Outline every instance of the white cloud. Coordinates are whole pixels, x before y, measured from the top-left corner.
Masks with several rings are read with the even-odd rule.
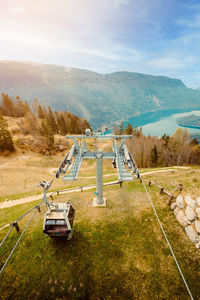
[[[117,8],[121,6],[121,5],[125,5],[129,3],[129,0],[113,0],[115,7],[117,7]]]
[[[195,58],[193,57],[188,57],[184,58],[180,57],[179,58],[167,56],[163,56],[152,60],[148,62],[148,65],[155,68],[162,70],[173,70],[182,69],[195,62]]]
[[[187,4],[189,3],[183,5],[183,8],[184,6],[187,10],[196,11],[200,10],[200,3],[194,4]]]
[[[27,14],[27,11],[25,7],[23,6],[25,5],[18,5],[10,7],[10,12],[12,15],[19,16]]]
[[[199,28],[200,26],[200,15],[199,13],[197,14],[191,19],[180,19],[176,21],[177,24],[183,26],[183,27],[194,28]]]
[[[50,41],[40,38],[42,37],[36,36],[30,36],[27,34],[21,33],[17,33],[10,31],[1,31],[0,34],[0,40],[4,40],[6,42],[16,44],[16,49],[18,44],[19,47],[22,47],[22,45],[26,47],[26,46],[39,47],[50,47],[54,48],[57,46],[55,45],[50,43]]]

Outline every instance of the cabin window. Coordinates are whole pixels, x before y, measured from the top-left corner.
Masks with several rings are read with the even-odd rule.
[[[56,224],[59,225],[64,225],[65,224],[65,220],[56,220]]]
[[[46,224],[49,225],[55,225],[55,220],[46,220]]]

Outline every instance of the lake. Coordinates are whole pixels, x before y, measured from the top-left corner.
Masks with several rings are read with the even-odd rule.
[[[149,115],[145,114],[144,114],[142,118],[140,115],[140,120],[135,121],[135,118],[131,118],[126,124],[128,123],[132,124],[133,128],[135,126],[142,126],[143,130],[143,133],[146,135],[150,134],[151,136],[155,135],[160,137],[165,133],[169,135],[172,135],[179,126],[177,125],[176,120],[177,118],[182,117],[184,117],[193,114],[200,116],[200,110],[193,110],[195,111],[186,112],[182,112],[174,113],[170,115],[171,111],[167,111],[169,112],[164,115],[160,114],[155,116],[155,120],[151,120],[151,122],[147,123],[149,119]],[[200,133],[200,129],[188,128],[189,132],[192,134]],[[146,121],[143,119],[146,118]],[[160,119],[161,120],[156,120],[156,119]]]

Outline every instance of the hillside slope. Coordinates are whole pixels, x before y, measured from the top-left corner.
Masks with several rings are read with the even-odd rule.
[[[107,199],[107,206],[103,208],[89,207],[95,191],[87,191],[57,196],[54,201],[65,202],[69,199],[76,209],[75,223],[72,241],[50,239],[42,231],[43,221],[47,208],[43,205],[40,212],[36,213],[27,231],[24,235],[2,275],[2,283],[0,287],[1,299],[157,299],[189,299],[188,295],[170,252],[139,179],[131,183],[124,184],[122,188],[115,186],[104,188],[104,194]],[[173,213],[166,203],[168,199],[165,195],[160,195],[160,191],[152,186],[148,189],[165,230],[194,298],[198,300],[200,287],[199,274],[199,251],[188,238],[183,227],[178,223]],[[192,169],[181,169],[172,171],[165,173],[149,174],[147,180],[156,181],[175,195],[190,195],[195,199],[199,194],[198,180],[200,173],[199,167]],[[19,159],[15,161],[14,165],[18,164],[23,175],[27,170],[36,176],[29,176],[34,189],[38,180],[52,178],[52,174],[48,174],[49,168],[57,165],[61,157],[53,159],[49,157],[33,157],[29,159]],[[0,210],[1,226],[11,223],[38,202],[33,202],[15,207]],[[19,237],[19,233],[13,230],[11,236],[0,250],[1,258],[1,266]],[[3,171],[12,174],[11,179],[14,178],[13,173],[19,170],[11,165],[5,165]],[[31,215],[28,215],[18,223],[22,233],[22,231]],[[20,185],[19,181],[14,183],[11,192],[15,193]],[[88,161],[82,170],[83,174],[88,175]],[[0,233],[1,241],[9,228],[4,228]],[[180,183],[185,186],[181,193],[176,188]],[[90,175],[95,175],[95,163],[90,170]],[[80,185],[85,185],[79,180],[75,184]],[[21,189],[24,189],[24,183],[21,179]],[[113,170],[110,162],[110,173]]]
[[[200,108],[200,91],[187,88],[179,79],[172,79],[162,76],[154,76],[128,72],[119,72],[102,75],[91,71],[52,65],[49,65],[25,62],[0,61],[0,91],[6,93],[14,97],[18,95],[24,99],[31,101],[35,96],[47,104],[51,104],[53,108],[59,110],[68,110],[80,116],[85,118],[95,127],[105,124],[112,124],[121,120],[147,112],[171,109],[179,109]]]

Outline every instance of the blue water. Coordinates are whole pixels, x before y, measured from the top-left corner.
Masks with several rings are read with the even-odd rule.
[[[176,122],[176,119],[193,114],[200,116],[200,111],[198,110],[199,111],[195,111],[180,113],[173,114],[170,116],[165,117],[161,120],[154,122],[149,123],[143,126],[142,125],[143,133],[146,135],[150,134],[151,136],[155,135],[160,137],[165,133],[169,135],[172,135],[179,126],[178,125]],[[188,129],[191,134],[200,133],[200,129],[188,128]]]

